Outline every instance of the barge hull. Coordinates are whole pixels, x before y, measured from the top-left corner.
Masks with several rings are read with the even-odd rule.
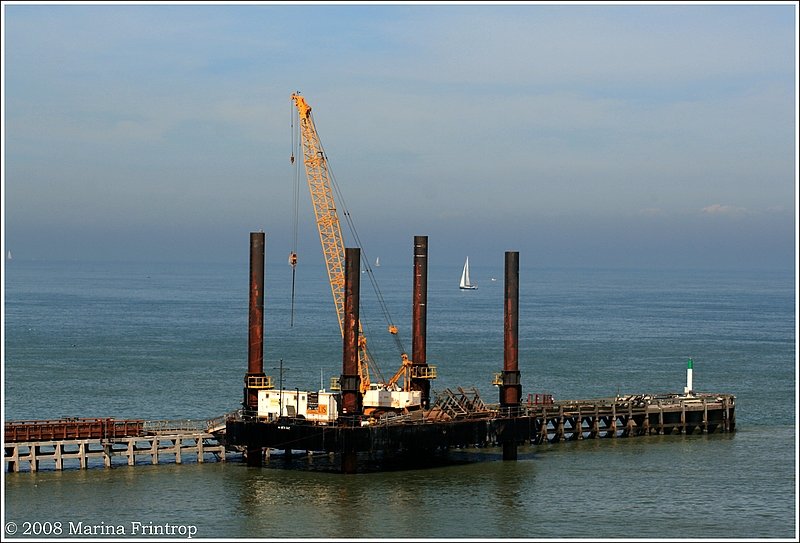
[[[633,437],[651,435],[728,433],[735,431],[735,396],[707,394],[688,397],[678,396],[665,396],[657,400],[643,400],[644,395],[613,399],[569,401],[542,405],[526,405],[511,409],[494,407],[459,418],[449,418],[440,412],[427,411],[383,421],[366,422],[356,418],[329,425],[316,425],[306,421],[286,418],[273,421],[254,418],[230,418],[226,424],[226,440],[229,447],[255,451],[270,449],[334,453],[369,453],[393,457],[402,456],[423,463],[432,454],[454,448],[499,446],[509,442],[520,445],[550,443],[573,440]],[[433,420],[434,415],[446,420]]]

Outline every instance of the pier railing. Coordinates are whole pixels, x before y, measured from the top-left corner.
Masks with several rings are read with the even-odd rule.
[[[66,418],[53,420],[38,420],[6,421],[4,431],[5,442],[48,441],[75,439],[106,439],[141,435],[144,425],[144,420],[120,420],[109,418]]]
[[[98,418],[68,418],[44,420],[32,420],[6,421],[4,429],[5,443],[11,443],[89,439],[106,439],[173,434],[185,434],[218,433],[224,431],[227,421],[241,419],[241,411],[234,411],[208,420],[179,419],[175,420],[153,420]]]
[[[185,419],[181,420],[152,420],[144,421],[142,430],[144,434],[186,433],[192,433],[205,432],[207,428],[207,421],[203,420],[198,420]]]

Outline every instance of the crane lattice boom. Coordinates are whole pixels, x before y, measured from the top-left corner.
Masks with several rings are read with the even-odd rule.
[[[332,188],[326,159],[311,114],[311,108],[300,94],[293,94],[292,98],[298,111],[305,169],[317,226],[341,333],[344,331],[344,273],[345,247]],[[359,371],[361,392],[368,390],[370,385],[369,360],[366,348],[366,341],[359,321]]]

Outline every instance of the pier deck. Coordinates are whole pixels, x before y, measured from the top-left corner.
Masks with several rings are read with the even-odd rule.
[[[158,421],[99,419],[65,419],[30,421],[10,421],[5,423],[4,458],[6,471],[20,472],[25,467],[32,472],[37,472],[42,464],[49,465],[58,471],[72,467],[86,469],[92,465],[110,467],[115,464],[115,458],[122,458],[122,465],[137,466],[137,459],[144,458],[145,463],[152,465],[165,461],[181,464],[185,459],[192,459],[198,463],[226,460],[226,448],[223,440],[225,416],[207,421]]]

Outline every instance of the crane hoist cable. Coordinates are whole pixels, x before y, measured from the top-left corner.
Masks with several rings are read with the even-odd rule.
[[[404,347],[390,313],[375,276],[363,244],[360,238],[351,214],[348,210],[344,196],[340,189],[334,173],[329,162],[327,162],[330,181],[332,186],[346,223],[356,245],[361,248],[361,258],[363,267],[369,280],[387,324],[388,329],[393,338],[398,349],[401,354],[405,354],[407,352]],[[323,145],[320,141],[320,148],[325,156],[328,157]]]
[[[293,327],[293,322],[295,295],[295,282],[297,258],[297,250],[299,205],[300,179],[299,163],[295,162],[294,148],[297,140],[299,146],[299,137],[296,139],[295,135],[294,116],[294,108],[290,99],[290,113],[291,137],[290,164],[294,164],[293,195],[293,220],[292,229],[293,233],[291,251],[288,258],[288,262],[292,270],[291,302],[290,313],[290,327]]]

